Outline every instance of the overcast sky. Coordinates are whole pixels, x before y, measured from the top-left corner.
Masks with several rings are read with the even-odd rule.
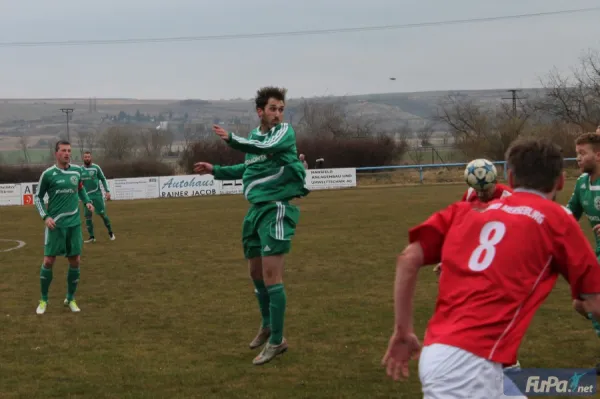
[[[393,30],[253,39],[220,40],[174,43],[49,47],[0,47],[0,97],[104,97],[225,99],[238,97],[251,98],[258,87],[271,84],[287,86],[291,97],[438,90],[538,87],[540,79],[553,68],[565,71],[576,65],[581,54],[590,49],[600,50],[600,11],[537,18]],[[105,0],[101,1],[73,0],[0,0],[0,42],[85,40],[262,33],[414,23],[489,17],[600,6],[598,0],[280,0]]]

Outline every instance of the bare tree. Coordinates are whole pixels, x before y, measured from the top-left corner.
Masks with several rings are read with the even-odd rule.
[[[77,144],[79,148],[81,158],[83,159],[83,154],[87,149],[86,147],[89,141],[89,137],[91,134],[91,132],[86,130],[78,129],[76,136],[77,138]],[[88,147],[90,151],[92,149]]]
[[[419,140],[419,144],[424,147],[427,146],[427,147],[432,146],[431,141],[430,141],[434,131],[435,123],[430,122],[426,122],[422,127],[418,129],[416,133],[417,137]]]
[[[554,69],[543,84],[547,91],[546,95],[532,103],[533,107],[551,117],[566,123],[579,126],[582,131],[593,131],[600,123],[600,54],[595,51],[590,51],[580,58],[579,66],[572,71],[572,76],[564,76]]]
[[[376,128],[376,121],[367,118],[359,112],[350,115],[346,109],[348,105],[344,99],[338,99],[334,101],[329,99],[315,99],[304,101],[300,108],[302,116],[297,125],[297,129],[300,134],[314,137],[327,138],[358,138],[376,136],[380,133]]]
[[[100,138],[98,144],[102,150],[104,157],[119,161],[128,160],[135,157],[138,142],[135,128],[128,126],[114,126],[107,129]]]
[[[21,134],[19,138],[19,145],[23,153],[23,157],[24,163],[30,163],[30,158],[28,150],[29,144],[29,140],[25,133],[21,133]]]
[[[486,157],[496,159],[503,159],[505,152],[512,141],[526,131],[529,126],[529,120],[532,115],[526,107],[518,107],[516,116],[511,106],[503,102],[495,107],[484,107],[476,104],[471,100],[462,96],[451,94],[439,108],[437,120],[447,125],[454,139],[454,144],[457,149],[461,150],[469,157]]]
[[[173,134],[166,130],[154,129],[144,129],[138,133],[138,136],[144,156],[148,158],[157,159],[161,158],[163,150],[169,143],[169,137]]]

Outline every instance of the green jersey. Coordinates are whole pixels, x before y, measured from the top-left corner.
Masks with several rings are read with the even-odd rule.
[[[598,179],[593,182],[590,181],[590,177],[586,172],[577,179],[573,194],[568,202],[567,207],[573,214],[578,221],[581,217],[584,212],[592,227],[600,224],[600,179]],[[596,255],[600,257],[600,240],[596,234]]]
[[[54,166],[45,170],[40,177],[34,201],[35,206],[40,215],[44,220],[48,217],[52,217],[55,222],[57,227],[72,227],[80,224],[79,205],[79,198],[86,204],[91,202],[83,186],[81,178],[82,168],[75,165],[70,165],[64,169]],[[46,209],[44,205],[44,196],[48,193],[48,204]]]
[[[100,185],[100,181],[106,193],[110,192],[107,181],[103,172],[99,165],[93,163],[89,166],[82,165],[82,172],[81,176],[83,183],[83,185],[88,195],[101,195]]]
[[[251,131],[247,139],[230,133],[227,143],[230,147],[246,153],[245,162],[241,164],[230,166],[215,165],[213,171],[214,179],[219,180],[232,180],[243,179],[243,194],[248,201],[253,204],[275,201],[284,201],[299,197],[306,196],[309,192],[305,184],[306,172],[302,163],[298,158],[295,133],[291,125],[282,122],[264,134],[258,127]]]

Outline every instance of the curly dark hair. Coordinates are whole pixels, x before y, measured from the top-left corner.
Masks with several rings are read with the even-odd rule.
[[[258,90],[256,94],[255,100],[255,104],[257,109],[264,109],[268,102],[270,98],[274,98],[277,100],[285,102],[285,97],[288,89],[270,86],[266,86],[268,87],[263,87]]]

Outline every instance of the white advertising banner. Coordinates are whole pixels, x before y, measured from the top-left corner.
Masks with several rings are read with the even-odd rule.
[[[38,181],[34,183],[21,183],[21,187],[22,205],[34,205],[34,196],[37,195]],[[47,203],[48,201],[48,194],[46,193],[44,197],[44,202]]]
[[[158,177],[143,177],[139,178],[112,179],[111,195],[111,199],[116,200],[125,200],[144,199],[159,198],[159,192]]]
[[[0,184],[0,206],[7,206],[20,205],[22,204],[21,189],[21,183],[15,183],[13,184]]]
[[[221,189],[221,194],[242,194],[243,192],[243,185],[242,180],[222,180],[224,181],[220,181]]]
[[[306,182],[307,186],[310,190],[330,189],[354,187],[357,187],[356,176],[356,168],[341,168],[339,169],[311,169],[307,170]]]
[[[220,186],[217,181],[215,181],[212,175],[187,175],[185,176],[167,176],[159,178],[160,194],[160,198],[185,197],[205,196],[220,195]]]

